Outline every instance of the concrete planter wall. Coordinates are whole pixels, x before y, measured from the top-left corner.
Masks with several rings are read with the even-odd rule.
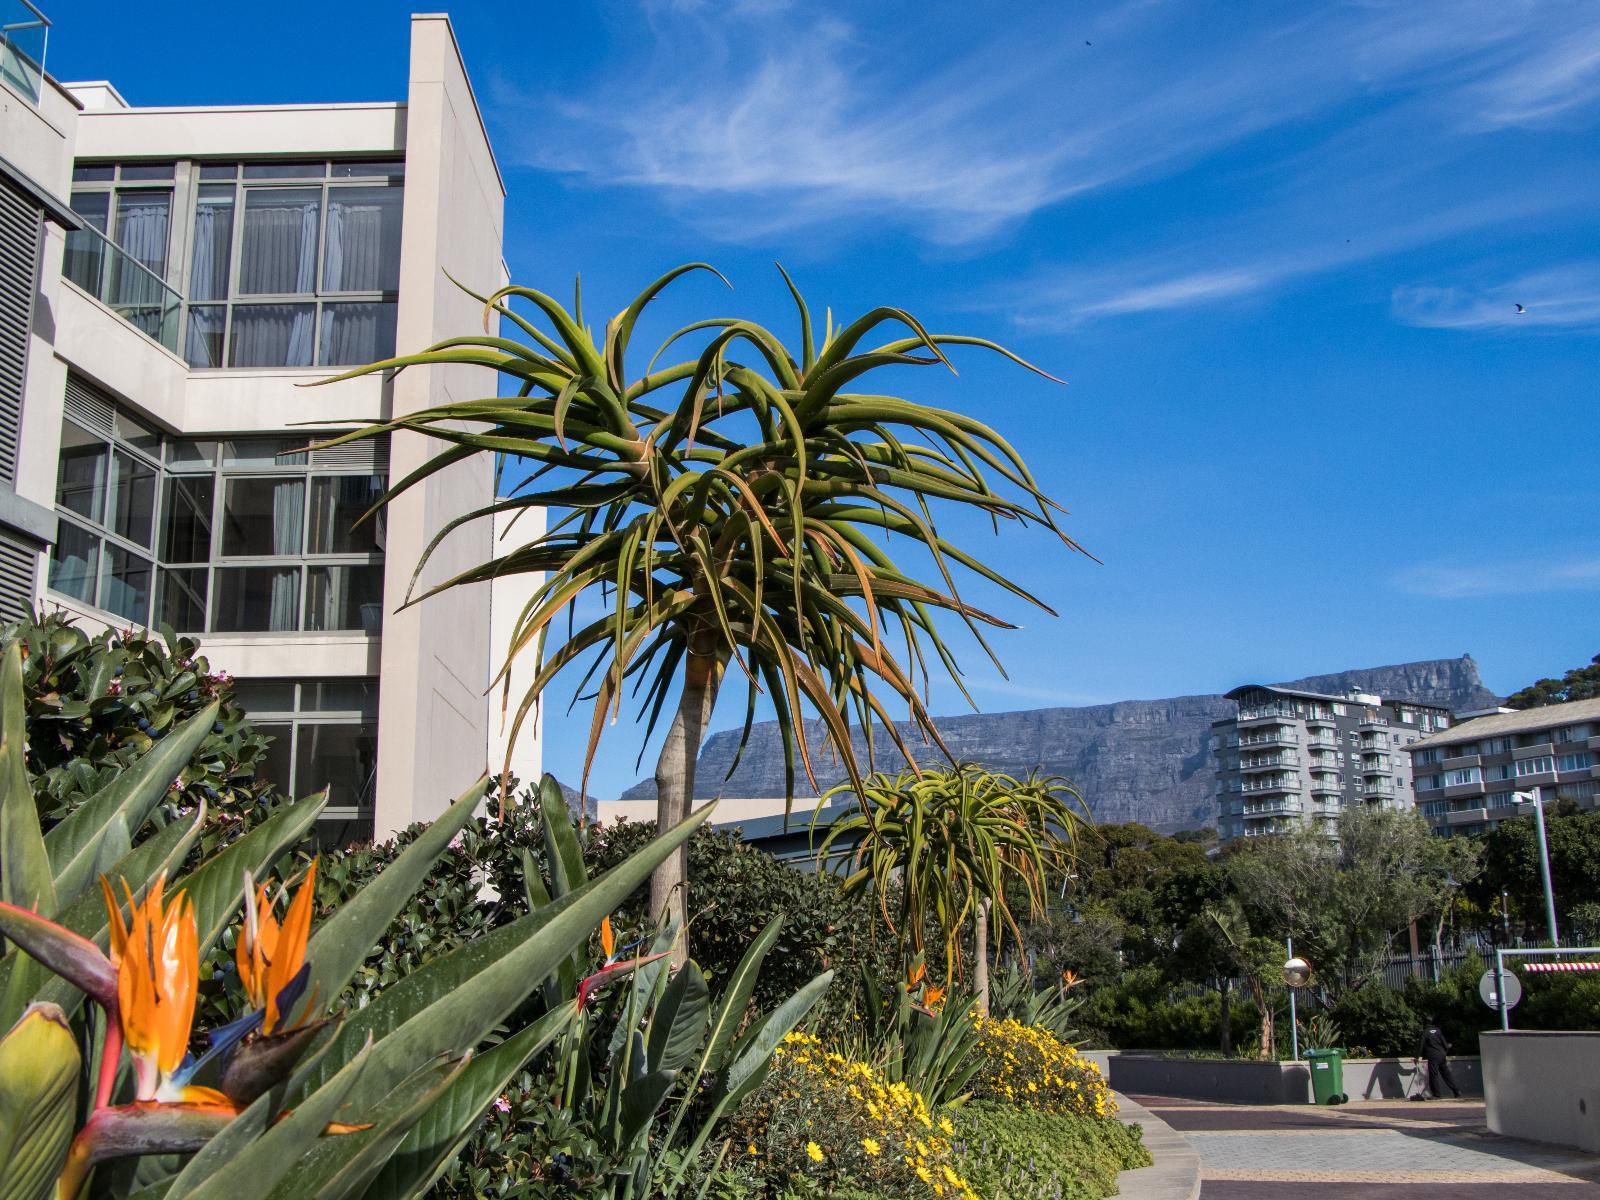
[[[1304,1062],[1261,1062],[1245,1060],[1191,1059],[1137,1051],[1091,1051],[1084,1055],[1096,1061],[1112,1087],[1120,1092],[1235,1103],[1268,1105],[1310,1103],[1310,1072]],[[1351,1102],[1385,1099],[1403,1099],[1414,1085],[1411,1060],[1387,1059],[1353,1059],[1343,1062],[1344,1089]],[[1453,1072],[1465,1095],[1482,1095],[1480,1061],[1475,1058],[1452,1059]]]
[[[1494,1133],[1600,1152],[1600,1032],[1512,1031],[1482,1034],[1481,1041],[1488,1126]]]

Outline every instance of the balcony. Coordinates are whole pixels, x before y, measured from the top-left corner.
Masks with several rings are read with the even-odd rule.
[[[1361,764],[1360,770],[1363,775],[1393,775],[1393,770],[1386,757],[1364,759]]]
[[[1303,807],[1299,799],[1283,798],[1283,799],[1253,802],[1243,805],[1243,815],[1248,818],[1296,814],[1303,812]]]
[[[177,353],[182,297],[155,273],[93,227],[86,227],[67,233],[63,272],[65,277],[111,309],[141,332],[170,351]]]
[[[1311,784],[1312,795],[1343,795],[1343,782],[1341,776],[1328,776],[1314,777]]]
[[[1395,788],[1392,781],[1380,779],[1365,779],[1359,789],[1363,797],[1389,797],[1395,795]]]
[[[1481,765],[1481,758],[1479,754],[1474,753],[1444,758],[1442,765],[1445,770],[1457,769]]]
[[[1299,792],[1303,786],[1297,777],[1285,775],[1281,777],[1245,780],[1242,784],[1240,790],[1245,793],[1253,793],[1272,792],[1276,793],[1291,792]]]
[[[47,38],[50,22],[39,9],[27,0],[0,0],[0,79],[37,106],[41,99]]]
[[[1298,746],[1299,740],[1295,732],[1291,729],[1284,728],[1240,736],[1236,744],[1241,748],[1276,745],[1291,746]]]
[[[1387,729],[1390,725],[1389,718],[1373,716],[1361,720],[1358,724],[1358,730],[1364,733],[1373,730]]]
[[[1527,746],[1514,747],[1512,753],[1514,760],[1519,760],[1536,757],[1553,756],[1556,752],[1553,742],[1547,741]]]
[[[1277,769],[1299,765],[1299,755],[1293,751],[1281,752],[1247,757],[1241,759],[1239,766],[1240,772],[1247,772]]]
[[[1469,824],[1479,824],[1488,820],[1490,816],[1487,809],[1480,807],[1455,810],[1450,812],[1444,817],[1444,822],[1451,827]]]

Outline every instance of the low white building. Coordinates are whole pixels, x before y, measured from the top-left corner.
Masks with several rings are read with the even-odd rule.
[[[495,472],[487,455],[463,462],[399,498],[377,521],[354,525],[375,498],[438,447],[418,435],[307,452],[309,443],[350,423],[494,393],[496,377],[483,367],[432,368],[308,388],[341,368],[427,345],[480,324],[481,308],[445,275],[483,292],[502,284],[503,185],[448,17],[413,16],[406,97],[386,103],[136,108],[108,82],[57,83],[29,29],[0,45],[0,612],[65,609],[89,624],[160,626],[198,635],[213,666],[235,674],[242,704],[275,739],[268,777],[294,795],[332,786],[325,838],[357,840],[430,817],[502,755],[498,699],[485,692],[502,655],[490,610],[519,611],[532,581],[453,591],[399,611],[421,550],[448,519],[492,500]],[[421,582],[426,586],[492,554],[492,531],[481,521],[450,534]],[[518,745],[517,773],[538,774],[537,727]]]

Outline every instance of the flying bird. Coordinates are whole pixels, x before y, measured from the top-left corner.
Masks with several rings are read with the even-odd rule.
[[[1525,314],[1526,310],[1522,304],[1518,303],[1514,305],[1516,313],[1520,314]]]

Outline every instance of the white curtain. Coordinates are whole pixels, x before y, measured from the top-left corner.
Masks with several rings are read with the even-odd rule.
[[[321,193],[306,189],[253,189],[247,193],[238,290],[243,294],[270,295],[310,295],[314,292]],[[289,305],[242,306],[236,309],[231,366],[312,365],[314,305]]]
[[[330,189],[325,251],[324,284],[329,291],[397,291],[400,248],[402,189],[395,187],[355,187]]]
[[[273,494],[273,554],[297,557],[301,552],[300,533],[304,508],[304,481],[296,479],[276,482]],[[270,628],[274,631],[296,630],[299,626],[299,570],[281,569],[274,574],[270,599]]]
[[[165,277],[171,198],[168,192],[121,191],[117,196],[116,241],[126,256],[147,269],[149,273],[125,261],[117,264],[110,303],[121,310],[125,318],[151,336],[159,339],[166,312],[164,302],[166,291],[161,282]]]

